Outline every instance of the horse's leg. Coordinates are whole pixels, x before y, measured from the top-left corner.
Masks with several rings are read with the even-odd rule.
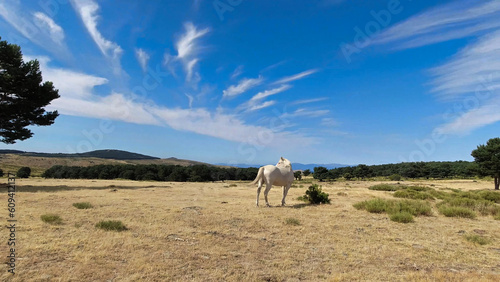
[[[290,184],[286,186],[283,186],[283,193],[282,206],[285,206],[286,205],[285,200],[286,197],[289,190],[291,186]]]
[[[266,203],[266,206],[270,207],[270,205],[268,201],[268,194],[271,188],[272,188],[272,184],[270,183],[266,183],[266,188],[264,192],[265,199]]]
[[[262,182],[261,179],[258,183],[257,193],[256,204],[257,208],[259,205],[259,198],[262,186]]]
[[[282,192],[282,198],[281,205],[284,206],[285,206],[285,200],[287,189],[286,191],[286,186],[283,186],[282,189],[283,189]]]

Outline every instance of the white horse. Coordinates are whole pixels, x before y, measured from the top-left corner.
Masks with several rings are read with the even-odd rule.
[[[268,207],[270,206],[268,200],[268,193],[272,187],[272,185],[281,186],[283,187],[283,195],[281,203],[283,207],[285,204],[285,199],[294,179],[294,175],[290,161],[282,157],[279,161],[276,166],[268,165],[260,167],[256,178],[251,184],[255,184],[258,182],[257,194],[256,205],[259,206],[259,197],[260,193],[263,183],[267,184],[266,185],[266,189],[264,191],[265,200]]]

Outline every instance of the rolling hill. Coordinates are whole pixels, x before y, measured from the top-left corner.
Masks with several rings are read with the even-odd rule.
[[[146,155],[119,150],[100,150],[81,153],[70,154],[66,153],[49,153],[29,152],[14,150],[10,150],[0,149],[0,168],[5,172],[16,172],[20,167],[29,166],[32,170],[32,174],[36,176],[41,174],[47,169],[55,165],[74,166],[90,166],[104,164],[161,164],[189,166],[199,164],[203,164],[210,165],[205,163],[195,161],[172,158],[163,159]]]

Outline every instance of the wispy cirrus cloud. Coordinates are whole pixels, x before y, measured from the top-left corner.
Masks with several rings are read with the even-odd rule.
[[[33,14],[34,19],[38,26],[42,27],[43,26],[48,31],[53,42],[54,42],[59,45],[62,45],[64,41],[65,35],[63,30],[62,27],[55,23],[54,20],[47,15],[41,12],[37,12]]]
[[[451,120],[435,128],[444,134],[468,134],[474,130],[495,122],[500,121],[500,117],[492,108],[500,106],[500,100],[496,98],[500,91],[500,20],[500,1],[492,0],[486,1],[456,1],[436,7],[401,22],[382,32],[372,40],[370,44],[391,44],[395,50],[413,48],[466,37],[474,36],[478,39],[464,48],[452,57],[449,61],[428,71],[433,77],[431,91],[445,100],[473,99],[474,104],[468,111],[458,114]]]
[[[98,12],[100,8],[98,4],[93,0],[71,0],[73,7],[81,19],[88,32],[100,50],[103,55],[111,62],[113,68],[113,72],[117,75],[124,73],[121,67],[121,57],[123,53],[123,49],[116,43],[109,40],[105,38],[97,28],[98,20],[99,17]]]
[[[226,90],[223,90],[223,97],[233,97],[241,94],[249,90],[250,89],[259,85],[263,82],[264,78],[260,76],[256,78],[245,78],[239,81],[238,84],[229,86]]]
[[[322,97],[318,98],[308,99],[294,101],[289,104],[291,105],[296,105],[312,103],[324,101],[330,99],[327,97]]]
[[[286,84],[276,88],[272,89],[263,91],[264,92],[260,92],[252,97],[250,100],[250,101],[254,101],[258,100],[263,99],[269,96],[278,94],[279,93],[283,92],[291,88],[291,85]]]
[[[145,72],[147,71],[147,65],[149,61],[150,57],[150,56],[147,52],[140,48],[136,48],[138,49],[135,49],[135,54],[138,61],[144,73]]]
[[[375,45],[388,44],[390,43],[394,49],[408,49],[465,37],[477,35],[500,27],[500,2],[496,0],[490,0],[486,1],[454,1],[449,4],[439,6],[412,17],[385,30],[371,40],[371,44]]]
[[[286,113],[282,114],[283,119],[284,118],[301,117],[314,118],[324,116],[330,113],[330,111],[328,110],[315,110],[303,108],[300,108],[291,113]]]
[[[33,12],[27,11],[21,6],[21,2],[17,0],[13,0],[9,1],[0,1],[0,17],[2,18],[19,32],[23,36],[32,42],[59,57],[70,57],[64,40],[65,38],[65,33],[62,27],[55,22],[51,17],[41,12]]]
[[[283,84],[298,80],[299,80],[306,77],[319,71],[318,69],[311,69],[294,75],[282,78],[277,81],[273,82],[273,84]]]

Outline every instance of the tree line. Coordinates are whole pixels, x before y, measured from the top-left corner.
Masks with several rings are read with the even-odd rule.
[[[185,166],[175,165],[160,165],[150,164],[148,165],[98,165],[85,167],[56,165],[46,170],[41,176],[45,178],[70,179],[117,179],[140,180],[166,181],[181,182],[202,182],[213,181],[236,180],[254,180],[257,175],[258,168],[230,168],[202,165]]]
[[[354,179],[362,179],[374,177],[384,177],[395,178],[392,180],[397,180],[402,177],[407,178],[443,179],[450,178],[470,178],[483,175],[480,171],[478,164],[474,162],[459,161],[453,162],[413,162],[393,164],[375,165],[370,166],[362,164],[357,166],[343,167],[328,170],[324,167],[314,167],[313,177],[321,181],[329,179],[333,180],[343,178],[347,180]]]

